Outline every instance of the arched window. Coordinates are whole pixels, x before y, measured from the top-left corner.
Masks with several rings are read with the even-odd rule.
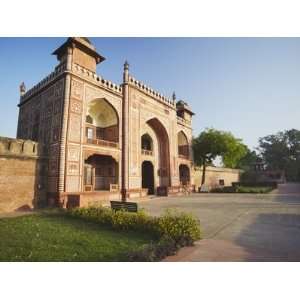
[[[147,155],[153,155],[153,143],[152,139],[149,134],[144,134],[141,138],[141,146],[142,154]]]
[[[189,157],[189,146],[188,141],[186,135],[182,132],[184,131],[180,131],[178,134],[178,155],[182,157],[187,158]]]
[[[149,134],[144,134],[141,139],[141,141],[142,149],[145,150],[153,151],[153,144],[152,139]]]
[[[89,115],[87,115],[86,118],[86,122],[90,124],[93,124],[93,118]]]

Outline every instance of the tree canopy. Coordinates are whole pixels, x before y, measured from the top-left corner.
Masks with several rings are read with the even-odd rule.
[[[249,151],[246,145],[244,145],[240,139],[236,138],[229,132],[221,131],[211,128],[201,132],[199,136],[193,139],[193,144],[194,160],[196,165],[203,166],[202,184],[206,183],[205,182],[205,170],[207,165],[211,163],[219,156],[222,158],[223,165],[226,167],[235,168],[238,164],[242,157],[244,157],[247,153]]]
[[[281,131],[276,134],[272,134],[259,139],[259,150],[262,157],[266,165],[267,169],[272,170],[277,170],[284,171],[286,175],[287,180],[294,181],[300,181],[300,131],[295,129],[288,130]]]

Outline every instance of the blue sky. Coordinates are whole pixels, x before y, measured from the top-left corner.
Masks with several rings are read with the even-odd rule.
[[[195,136],[206,127],[230,131],[252,148],[256,146],[258,138],[281,130],[293,128],[300,129],[300,38],[90,38],[100,54],[106,57],[105,61],[98,66],[97,73],[103,77],[121,84],[123,64],[126,58],[130,64],[130,73],[136,78],[169,97],[175,91],[178,99],[185,99],[196,113],[193,124]],[[1,122],[0,135],[14,137],[16,133],[20,82],[24,81],[28,89],[51,72],[57,62],[54,56],[50,55],[66,38],[0,38],[0,118]]]

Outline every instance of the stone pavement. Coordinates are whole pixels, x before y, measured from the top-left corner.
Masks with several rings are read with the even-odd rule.
[[[286,184],[280,185],[276,193],[256,195],[252,194],[196,194],[181,197],[157,198],[141,202],[140,205],[153,215],[160,215],[165,208],[175,208],[194,213],[200,220],[203,239],[196,242],[195,247],[187,247],[180,250],[176,256],[168,257],[165,261],[300,261],[300,184]]]

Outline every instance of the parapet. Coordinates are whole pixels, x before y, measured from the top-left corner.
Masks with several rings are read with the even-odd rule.
[[[131,76],[129,76],[129,84],[133,85],[134,86],[141,91],[150,96],[154,98],[158,101],[173,108],[176,108],[176,104],[174,100],[172,100],[169,98],[165,97],[165,96],[149,87],[140,81],[137,80]]]
[[[103,77],[98,76],[96,73],[89,70],[77,64],[73,64],[72,71],[84,78],[89,80],[93,82],[97,85],[109,90],[120,95],[122,95],[122,88],[121,86],[103,78]]]
[[[20,99],[20,104],[32,96],[37,92],[39,91],[55,79],[66,70],[66,65],[67,64],[63,63],[56,66],[55,70],[37,84],[23,94]]]
[[[26,157],[31,158],[38,158],[40,154],[39,145],[39,143],[29,140],[17,139],[5,137],[0,137],[0,156],[13,157],[17,157],[15,156],[26,158]]]

